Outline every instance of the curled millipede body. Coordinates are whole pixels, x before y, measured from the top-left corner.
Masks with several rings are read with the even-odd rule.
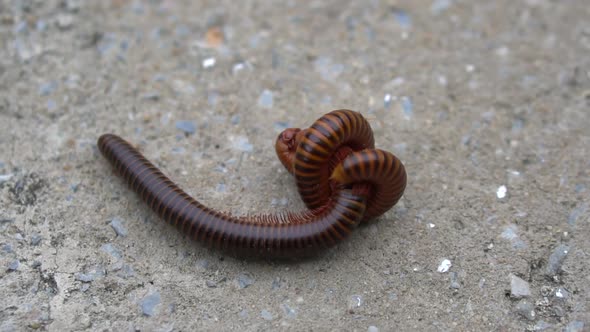
[[[346,110],[338,110],[325,115],[306,130],[287,129],[278,137],[275,147],[281,162],[295,177],[299,192],[310,211],[277,215],[264,215],[248,217],[235,217],[207,208],[184,192],[124,139],[112,134],[102,135],[98,141],[99,149],[116,171],[154,212],[184,233],[210,247],[219,248],[234,254],[258,257],[293,257],[310,256],[334,245],[347,237],[360,222],[382,214],[394,205],[402,195],[406,184],[406,174],[402,163],[391,153],[373,148],[374,142],[371,128],[360,113]]]

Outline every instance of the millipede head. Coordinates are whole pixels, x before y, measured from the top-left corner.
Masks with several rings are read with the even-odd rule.
[[[295,152],[300,141],[303,136],[304,131],[299,128],[288,128],[281,132],[278,136],[276,141],[275,146],[276,153],[281,162],[287,170],[291,173],[293,172],[293,164]]]

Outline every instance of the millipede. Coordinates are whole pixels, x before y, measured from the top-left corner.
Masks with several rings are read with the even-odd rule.
[[[283,166],[294,176],[298,191],[308,210],[296,213],[272,214],[237,217],[208,208],[190,196],[174,183],[127,141],[114,134],[103,134],[98,140],[98,148],[114,169],[154,212],[188,236],[208,246],[239,256],[278,258],[286,258],[311,256],[335,245],[349,236],[359,224],[382,215],[397,203],[405,190],[407,178],[404,166],[396,156],[389,152],[375,148],[373,132],[368,122],[360,113],[349,110],[336,110],[324,115],[306,129],[288,128],[279,135],[275,143],[276,153]]]

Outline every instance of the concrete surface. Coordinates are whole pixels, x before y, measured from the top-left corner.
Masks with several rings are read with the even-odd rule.
[[[590,331],[590,180],[590,8],[587,1],[450,1],[146,1],[2,0],[0,10],[0,330],[153,331],[233,330],[466,331]],[[378,146],[396,153],[407,167],[410,182],[402,202],[377,222],[358,230],[346,243],[314,260],[290,263],[239,260],[199,247],[159,220],[124,185],[98,153],[94,142],[102,132],[116,132],[139,146],[144,153],[199,200],[215,208],[241,214],[302,209],[292,181],[273,154],[272,143],[285,126],[307,126],[324,113],[340,107],[362,111],[373,124]]]

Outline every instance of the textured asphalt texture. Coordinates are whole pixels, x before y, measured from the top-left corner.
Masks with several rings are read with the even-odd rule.
[[[331,330],[368,331],[590,331],[590,26],[588,1],[451,1],[144,1],[4,0],[0,2],[0,326],[0,331],[45,330],[54,331]],[[408,170],[408,187],[400,203],[380,219],[357,230],[346,242],[314,259],[298,262],[250,261],[233,258],[194,243],[157,218],[115,174],[96,148],[96,138],[105,131],[119,134],[135,144],[170,177],[207,206],[242,215],[303,209],[292,180],[274,155],[273,142],[283,128],[308,126],[324,113],[341,107],[362,112],[373,125],[377,146],[397,154]]]

